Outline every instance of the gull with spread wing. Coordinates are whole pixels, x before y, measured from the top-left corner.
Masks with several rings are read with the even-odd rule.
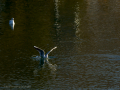
[[[40,58],[41,65],[43,65],[45,61],[45,59],[46,61],[47,62],[48,58],[48,55],[50,52],[57,48],[57,47],[52,48],[50,51],[45,54],[44,50],[43,50],[36,46],[33,47],[40,53],[41,60]],[[46,59],[46,57],[47,59],[47,60]]]

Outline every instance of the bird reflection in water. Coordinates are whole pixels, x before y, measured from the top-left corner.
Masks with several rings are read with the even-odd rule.
[[[34,56],[31,58],[34,58],[32,59],[40,63],[38,65],[34,70],[33,73],[35,74],[33,75],[38,75],[38,73],[45,70],[46,72],[46,70],[49,71],[50,70],[53,74],[56,70],[57,66],[56,64],[51,64],[48,60],[48,58],[42,58],[38,56]],[[51,57],[51,59],[52,59],[52,58]],[[45,62],[44,63],[44,61],[45,61]]]

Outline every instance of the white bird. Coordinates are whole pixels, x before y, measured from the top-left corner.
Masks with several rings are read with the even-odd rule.
[[[11,20],[9,20],[9,24],[11,27],[11,29],[14,29],[15,21],[14,23],[14,18],[11,18]]]
[[[40,53],[40,58],[41,56],[40,61],[40,65],[43,66],[44,62],[49,63],[48,60],[48,54],[52,51],[58,47],[55,47],[50,50],[50,51],[45,54],[44,50],[41,49],[36,46],[33,47]]]

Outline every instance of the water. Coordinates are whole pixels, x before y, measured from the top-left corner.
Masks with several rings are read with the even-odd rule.
[[[37,0],[35,1],[31,0],[27,1],[23,0],[22,1],[2,0],[0,3],[0,63],[0,89],[3,90],[10,89],[17,90],[15,89],[36,90],[42,89],[46,90],[50,89],[53,90],[57,89],[58,90],[85,90],[90,89],[90,90],[94,89],[101,90],[120,90],[120,29],[120,14],[119,7],[120,9],[120,4],[118,0],[111,1],[102,0],[104,1],[96,0],[97,1],[89,0],[56,0],[47,1],[45,0]],[[33,57],[38,57],[39,53],[35,50],[33,46],[37,46],[41,48],[46,52],[57,45],[57,49],[51,52],[49,55],[50,56],[49,63],[46,63],[43,68],[39,68],[39,60],[35,60]],[[13,16],[15,23],[14,29],[13,31],[9,25],[9,21]]]

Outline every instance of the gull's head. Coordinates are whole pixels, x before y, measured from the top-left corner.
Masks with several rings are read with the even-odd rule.
[[[11,18],[11,20],[14,20],[14,18]]]

